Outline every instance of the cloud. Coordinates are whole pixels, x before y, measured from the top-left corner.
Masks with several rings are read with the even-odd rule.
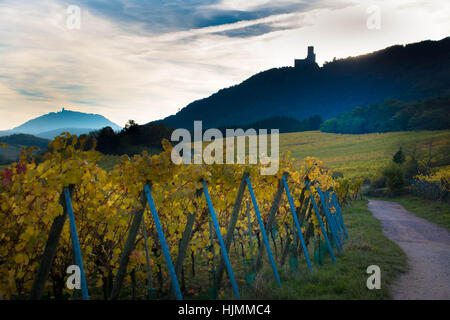
[[[287,5],[298,4],[303,4],[305,1],[297,0],[280,0],[276,1],[266,0],[248,0],[244,1],[236,0],[223,0],[215,4],[209,6],[207,7],[223,10],[251,11],[254,11],[255,9],[268,8],[278,8],[283,7]]]
[[[96,15],[119,22],[125,25],[134,25],[138,24],[144,29],[154,34],[209,27],[238,22],[244,20],[250,20],[262,18],[272,15],[293,12],[303,8],[313,1],[287,0],[268,1],[264,0],[188,0],[174,0],[170,1],[152,0],[87,0],[74,0],[70,3],[86,8]]]
[[[307,45],[315,45],[319,63],[337,57],[345,57],[372,51],[394,44],[444,38],[450,31],[449,18],[449,6],[445,0],[437,0],[438,6],[423,5],[416,1],[391,0],[378,1],[382,14],[382,27],[378,32],[366,28],[366,4],[353,1],[328,0],[315,2],[281,1],[268,2],[260,1],[173,1],[169,2],[151,1],[100,0],[79,2],[81,10],[81,30],[69,30],[66,25],[68,5],[77,1],[43,0],[38,2],[5,0],[0,2],[0,130],[13,127],[33,117],[64,107],[85,112],[99,113],[123,126],[130,118],[141,124],[170,115],[194,100],[205,97],[222,88],[236,84],[259,71],[293,64],[293,59],[305,57]],[[231,12],[240,12],[235,17]]]

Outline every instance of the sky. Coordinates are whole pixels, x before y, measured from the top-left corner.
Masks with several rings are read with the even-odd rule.
[[[374,51],[396,44],[404,44],[426,40],[439,40],[450,35],[450,0],[382,0],[378,1],[328,0],[191,0],[69,0],[0,0],[0,130],[10,129],[45,113],[66,109],[101,114],[122,127],[131,118],[141,125],[171,115],[191,102],[208,96],[223,88],[235,85],[256,73],[276,67],[293,66],[294,58],[305,58],[308,45],[314,45],[318,65],[335,58],[344,58]]]

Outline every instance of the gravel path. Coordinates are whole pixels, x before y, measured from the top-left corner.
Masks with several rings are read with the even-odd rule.
[[[383,233],[389,238],[400,246],[407,256],[409,269],[405,274],[401,274],[397,280],[390,289],[394,299],[404,300],[417,299],[425,299],[429,300],[440,299],[450,299],[450,234],[447,230],[416,216],[404,209],[401,205],[392,202],[376,200],[369,200],[368,208],[382,223],[383,229]]]

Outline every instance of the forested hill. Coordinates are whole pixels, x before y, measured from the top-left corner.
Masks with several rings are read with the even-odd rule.
[[[359,106],[334,118],[329,119],[320,126],[321,131],[333,133],[344,133],[359,134],[377,132],[410,131],[411,130],[441,130],[450,129],[450,96],[445,97],[434,98],[416,102],[402,102],[395,100],[388,100],[382,103],[378,103],[363,107]]]
[[[305,69],[289,67],[268,70],[255,75],[238,85],[220,91],[207,98],[191,103],[176,114],[160,120],[169,127],[177,128],[182,127],[191,129],[195,120],[203,120],[203,127],[221,127],[242,123],[249,123],[275,116],[289,116],[300,120],[318,113],[324,119],[328,119],[344,112],[352,110],[356,105],[366,105],[391,99],[406,101],[416,101],[431,97],[446,96],[450,93],[450,37],[438,41],[425,41],[404,46],[400,45],[394,46],[365,55],[336,60],[325,64],[320,68]]]

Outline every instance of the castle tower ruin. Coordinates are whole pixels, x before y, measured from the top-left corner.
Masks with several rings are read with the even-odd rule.
[[[307,55],[306,59],[295,59],[295,60],[294,64],[295,68],[305,68],[318,67],[318,66],[315,60],[316,59],[316,55],[314,52],[314,46],[308,46]]]

